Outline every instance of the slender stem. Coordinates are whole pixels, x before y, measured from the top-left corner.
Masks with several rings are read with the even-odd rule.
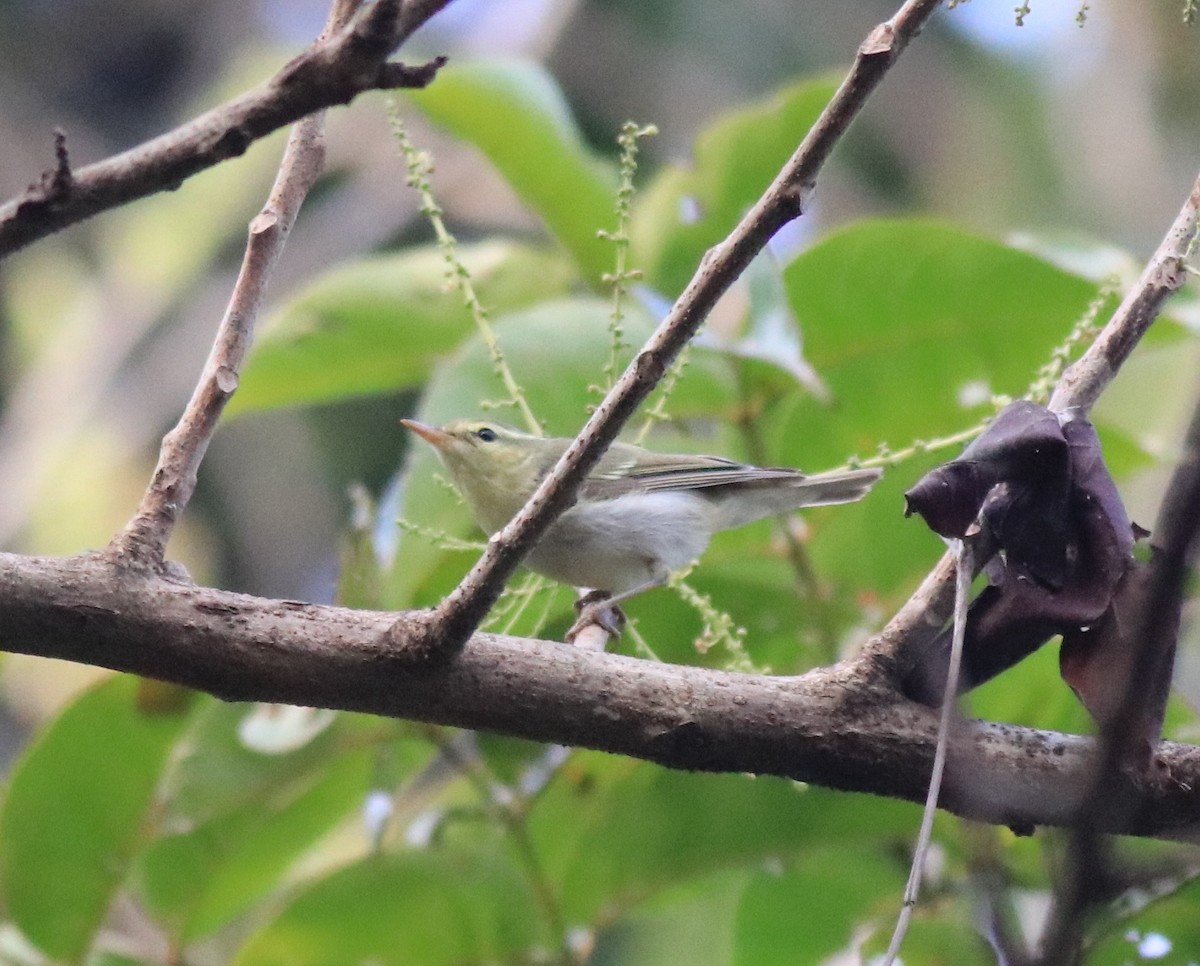
[[[951,726],[955,711],[970,589],[974,573],[971,548],[967,541],[955,541],[951,552],[956,556],[956,584],[954,624],[948,670],[941,707],[934,760],[920,828],[900,914],[882,966],[892,966],[898,954],[918,898],[943,779]]]
[[[157,568],[163,565],[166,545],[175,524],[194,492],[198,470],[225,406],[238,386],[241,367],[253,340],[254,329],[270,276],[304,199],[325,165],[324,116],[322,111],[298,122],[289,138],[274,187],[263,209],[250,224],[248,241],[241,269],[200,379],[177,425],[164,437],[154,475],[135,514],[109,545],[108,553],[115,563],[137,569]]]
[[[504,584],[555,517],[570,505],[580,484],[645,397],[654,389],[674,359],[699,328],[714,305],[776,231],[803,213],[821,168],[867,100],[910,41],[938,7],[941,0],[907,0],[892,18],[876,27],[859,47],[853,66],[821,116],[769,188],[725,240],[709,250],[687,288],[516,518],[490,540],[487,551],[453,592],[431,614],[419,639],[405,644],[413,661],[447,660],[456,654],[501,593]],[[389,639],[401,645],[403,629],[399,625]]]
[[[324,112],[319,110],[306,116],[293,127],[268,201],[252,221],[241,269],[199,381],[177,425],[163,439],[156,469],[140,504],[130,521],[111,541],[105,553],[114,563],[131,570],[156,570],[164,567],[166,546],[177,521],[193,495],[200,466],[225,407],[238,387],[241,367],[253,341],[254,330],[271,275],[305,198],[325,167]],[[448,0],[411,0],[407,3],[379,0],[360,9],[358,0],[334,0],[321,35],[311,50],[324,49],[332,44],[344,44],[348,50],[374,49],[380,61],[407,35]],[[298,58],[287,69],[300,74],[310,69]]]
[[[620,355],[628,346],[623,342],[624,302],[630,283],[642,277],[640,271],[629,269],[628,262],[630,243],[629,228],[632,212],[632,203],[636,190],[634,180],[637,170],[638,142],[639,138],[658,134],[654,125],[641,126],[633,122],[625,122],[617,141],[621,148],[620,165],[621,180],[618,190],[615,209],[617,223],[614,231],[600,231],[600,236],[614,243],[614,272],[603,275],[602,280],[612,288],[609,332],[610,336],[609,357],[603,370],[604,384],[600,391],[605,394],[610,391],[616,377]]]
[[[531,409],[523,388],[512,373],[485,308],[479,298],[466,267],[458,256],[456,240],[445,225],[443,210],[433,193],[431,179],[433,171],[433,163],[428,153],[417,149],[409,138],[396,102],[389,99],[388,112],[393,134],[399,145],[408,170],[407,184],[419,193],[422,201],[421,211],[429,221],[434,231],[438,248],[446,265],[446,277],[449,285],[458,290],[492,361],[493,369],[504,387],[508,397],[500,404],[514,407],[521,413],[528,431],[536,435],[543,435],[542,425]]]

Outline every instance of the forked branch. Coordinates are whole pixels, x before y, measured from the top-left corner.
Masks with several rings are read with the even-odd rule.
[[[377,0],[366,4],[337,30],[323,36],[261,86],[131,150],[73,171],[69,164],[65,135],[55,134],[56,166],[18,196],[0,206],[0,258],[37,240],[101,212],[179,185],[187,178],[229,158],[242,155],[253,142],[316,111],[350,101],[367,90],[427,86],[444,62],[441,57],[415,68],[386,60],[409,35],[451,0]]]

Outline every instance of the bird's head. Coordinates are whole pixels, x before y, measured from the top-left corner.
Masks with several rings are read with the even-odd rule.
[[[433,446],[481,525],[490,532],[500,528],[525,502],[536,487],[547,467],[546,440],[493,422],[466,419],[453,421],[441,427],[434,427],[409,418],[400,423]]]

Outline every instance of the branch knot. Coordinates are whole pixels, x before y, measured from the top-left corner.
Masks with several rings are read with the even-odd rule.
[[[863,57],[874,57],[882,55],[890,58],[896,54],[895,45],[896,36],[893,26],[887,21],[876,26],[859,47],[859,55]]]

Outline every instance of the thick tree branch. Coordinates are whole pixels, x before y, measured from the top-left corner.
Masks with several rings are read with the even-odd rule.
[[[129,578],[96,557],[49,559],[0,554],[0,638],[6,649],[94,664],[185,684],[234,700],[257,700],[345,709],[505,733],[533,740],[593,748],[687,769],[779,775],[841,789],[921,800],[926,790],[937,726],[936,714],[870,682],[859,664],[841,665],[787,678],[673,666],[536,641],[476,633],[454,662],[415,669],[382,639],[396,615],[252,597],[182,584],[159,576]],[[1090,739],[1003,725],[980,723],[962,729],[952,743],[942,807],[978,820],[1024,828],[1069,823],[1089,786],[1095,759]],[[1115,815],[1106,831],[1189,839],[1200,836],[1200,748],[1166,743],[1160,753],[1171,774],[1130,789],[1138,808]],[[414,615],[403,615],[402,626],[414,627]]]
[[[904,699],[889,684],[896,654],[941,627],[936,572],[861,660],[787,679],[664,665],[540,642],[470,633],[509,573],[580,480],[729,284],[777,229],[798,214],[830,149],[904,46],[938,4],[933,0],[911,0],[861,46],[855,66],[820,122],[763,198],[725,242],[713,249],[675,307],[524,512],[498,538],[461,588],[434,614],[386,614],[248,597],[179,583],[152,568],[134,574],[99,555],[62,560],[0,555],[0,647],[109,667],[200,688],[222,697],[340,708],[505,733],[536,740],[594,748],[688,769],[776,774],[832,787],[921,800],[934,755],[935,715]],[[952,743],[942,806],[964,816],[1020,828],[1073,823],[1096,773],[1095,743],[1085,738],[978,722],[961,730]],[[1095,824],[1100,831],[1200,839],[1200,748],[1167,743],[1160,748],[1163,772],[1136,780],[1118,774],[1123,808],[1100,811]],[[403,35],[406,10],[428,16],[448,0],[404,3],[395,33]],[[413,664],[414,645],[448,656],[466,639],[455,661]],[[1105,352],[1110,378],[1137,338]],[[1126,310],[1149,322],[1162,300],[1149,297],[1145,307]],[[60,165],[57,182],[74,192],[68,166]],[[379,0],[356,19],[389,4]],[[209,373],[221,390],[219,365]],[[1145,283],[1163,288],[1162,276]]]
[[[413,32],[451,0],[376,0],[365,5],[344,28],[314,43],[261,86],[161,136],[125,152],[73,172],[69,166],[64,137],[56,135],[56,166],[19,196],[0,206],[0,257],[95,214],[179,185],[187,178],[230,157],[241,155],[257,139],[323,108],[347,103],[367,90],[426,86],[444,62],[442,57],[416,68],[387,62],[386,58]]]
[[[724,241],[708,251],[691,282],[521,512],[490,540],[486,552],[456,589],[432,612],[413,656],[423,660],[451,658],[498,599],[505,583],[551,522],[570,505],[580,484],[721,297],[780,228],[801,215],[815,186],[817,174],[850,124],[897,58],[939,5],[940,0],[907,0],[892,18],[876,27],[860,46],[852,68],[812,129],[763,195]],[[392,639],[412,650],[412,641],[397,632]]]

